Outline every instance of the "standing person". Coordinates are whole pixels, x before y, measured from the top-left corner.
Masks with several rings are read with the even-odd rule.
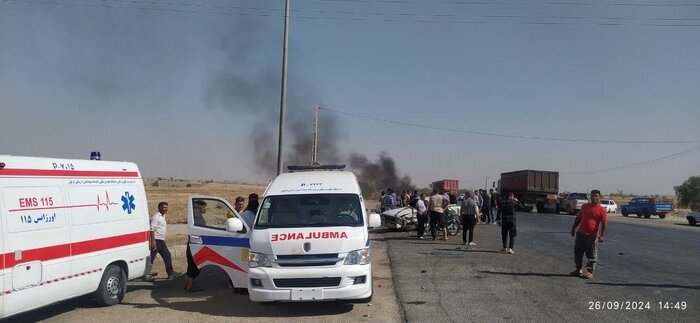
[[[517,234],[516,219],[516,212],[522,208],[519,203],[514,197],[513,193],[508,193],[508,200],[504,201],[500,204],[499,211],[501,219],[501,231],[503,248],[500,252],[504,253],[513,254],[514,241]]]
[[[464,245],[473,246],[477,244],[473,242],[474,238],[474,229],[477,219],[479,215],[479,210],[477,205],[474,199],[473,193],[467,190],[466,194],[466,198],[461,201],[461,214],[463,226],[463,241]]]
[[[394,194],[392,189],[390,187],[387,191],[387,193],[384,197],[383,202],[383,204],[385,211],[393,210],[395,202],[394,198],[395,194]]]
[[[380,213],[383,213],[385,211],[384,200],[384,199],[386,195],[385,191],[381,191],[380,202]]]
[[[248,204],[245,210],[241,216],[251,230],[252,230],[255,220],[259,204],[258,197],[257,193],[253,193],[248,196]]]
[[[185,280],[184,285],[184,289],[188,292],[193,292],[202,291],[203,289],[195,286],[195,280],[201,272],[193,258],[191,250],[189,240],[187,244],[186,254],[187,268]],[[204,219],[204,214],[206,213],[206,209],[207,203],[203,200],[194,200],[193,203],[193,216],[195,225],[200,226],[205,226],[206,222]]]
[[[583,205],[574,222],[571,232],[572,237],[575,236],[574,257],[576,269],[569,274],[573,276],[577,276],[588,279],[592,278],[595,268],[597,260],[597,242],[603,243],[607,224],[607,214],[606,210],[600,203],[600,190],[592,190],[590,196],[590,202]],[[584,252],[588,260],[587,265],[587,273],[582,273],[582,265]],[[575,230],[578,226],[578,231]]]
[[[155,249],[151,250],[151,263],[152,265],[157,254],[160,254],[163,259],[168,277],[168,279],[172,279],[182,274],[173,270],[171,254],[165,241],[167,224],[165,218],[168,211],[168,202],[160,202],[158,205],[158,212],[153,215],[150,220],[151,239],[154,240]]]
[[[495,222],[491,221],[490,208],[491,203],[490,200],[490,196],[485,192],[487,191],[483,190],[481,192],[483,199],[482,207],[481,209],[482,213],[482,217],[484,217],[487,224],[488,223],[495,224]]]
[[[396,192],[390,189],[390,194],[392,197],[393,204],[391,208],[392,209],[397,208],[400,204],[399,198],[396,193]]]
[[[237,196],[235,200],[234,208],[238,214],[241,214],[244,210],[245,199],[241,196]]]
[[[417,227],[417,237],[422,240],[424,239],[425,231],[425,225],[428,221],[428,210],[424,201],[425,197],[425,193],[422,193],[416,202],[417,216],[418,220]]]
[[[444,194],[442,194],[436,190],[430,198],[429,202],[430,218],[430,228],[433,241],[435,241],[437,236],[436,231],[436,227],[440,226],[444,236],[443,240],[447,241],[448,237],[446,225],[446,218],[444,213],[448,205],[448,202],[445,198]]]
[[[402,197],[402,207],[406,207],[410,205],[410,198],[409,191],[404,191]]]
[[[490,196],[490,209],[491,221],[493,224],[497,224],[497,221],[501,221],[498,217],[498,195],[494,192],[493,188],[489,190]]]

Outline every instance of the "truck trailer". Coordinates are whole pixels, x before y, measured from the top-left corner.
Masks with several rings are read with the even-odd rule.
[[[436,181],[431,184],[431,188],[434,190],[442,191],[447,192],[451,192],[457,194],[458,194],[459,189],[458,184],[458,180],[447,179],[443,179],[443,180]]]
[[[525,211],[530,212],[535,206],[538,212],[542,213],[546,212],[550,213],[554,213],[556,208],[555,200],[558,193],[559,185],[559,173],[554,171],[524,170],[502,173],[499,182],[499,194],[505,199],[508,193],[512,192],[519,201],[525,205]]]

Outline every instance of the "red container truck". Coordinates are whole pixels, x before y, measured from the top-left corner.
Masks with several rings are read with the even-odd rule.
[[[506,197],[509,192],[512,192],[518,200],[526,206],[526,211],[531,211],[534,206],[540,212],[554,213],[550,206],[556,206],[551,201],[558,194],[559,184],[559,173],[552,171],[522,170],[512,172],[502,173],[499,182],[499,193],[502,197]]]
[[[443,179],[443,180],[436,181],[431,184],[431,187],[434,189],[441,190],[447,192],[451,192],[455,194],[459,194],[458,180],[447,179]]]

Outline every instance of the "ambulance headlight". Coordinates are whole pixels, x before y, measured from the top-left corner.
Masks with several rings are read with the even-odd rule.
[[[271,267],[271,263],[267,255],[260,253],[249,252],[248,257],[248,262],[249,268],[264,267]]]
[[[349,252],[345,260],[344,265],[363,265],[370,264],[370,248],[361,249]]]

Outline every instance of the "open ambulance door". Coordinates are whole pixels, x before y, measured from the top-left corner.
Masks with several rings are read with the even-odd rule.
[[[218,266],[227,272],[235,288],[248,289],[247,273],[248,269],[248,253],[250,246],[250,240],[251,228],[225,199],[212,196],[193,196],[189,196],[188,207],[188,230],[189,236],[188,243],[194,261],[200,269],[208,265]],[[243,230],[236,232],[226,231],[226,222],[229,217],[236,217],[243,222]]]

